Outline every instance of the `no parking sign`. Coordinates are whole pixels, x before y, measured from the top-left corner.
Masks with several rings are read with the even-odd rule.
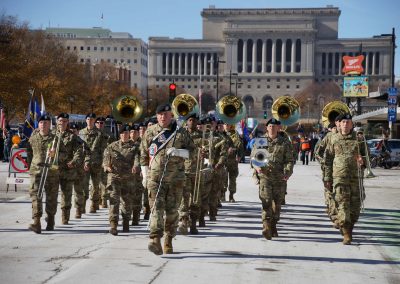
[[[29,166],[27,162],[27,152],[26,148],[13,148],[11,154],[10,164],[9,171],[11,173],[25,173],[29,171]]]

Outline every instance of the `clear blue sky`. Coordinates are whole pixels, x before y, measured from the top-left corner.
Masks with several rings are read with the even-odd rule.
[[[214,5],[218,8],[283,8],[324,7],[328,5],[333,5],[340,8],[341,14],[339,21],[339,37],[343,38],[358,37],[368,37],[385,33],[391,33],[393,26],[396,30],[397,38],[396,42],[399,47],[400,27],[400,0],[344,0],[340,1],[310,0],[281,0],[277,1],[269,0],[174,0],[63,0],[0,0],[0,10],[2,14],[18,16],[19,20],[28,22],[31,28],[62,27],[88,27],[101,26],[116,32],[130,32],[134,37],[141,38],[147,41],[149,36],[163,36],[201,39],[202,35],[202,20],[200,14],[202,9]],[[400,53],[396,53],[395,69],[396,77],[400,77]],[[102,13],[104,19],[100,20]]]

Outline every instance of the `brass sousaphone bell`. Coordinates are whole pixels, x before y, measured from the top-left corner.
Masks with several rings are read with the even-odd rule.
[[[176,96],[171,105],[172,109],[172,113],[173,113],[175,118],[179,120],[184,120],[188,117],[194,114],[199,114],[199,105],[196,99],[192,95],[188,94],[180,94]]]
[[[280,121],[282,125],[287,126],[294,124],[300,117],[300,107],[298,102],[294,98],[287,96],[283,96],[281,97],[280,97],[273,103],[272,108],[272,116],[276,119]]]
[[[350,113],[350,110],[346,104],[340,101],[334,101],[329,103],[323,108],[322,113],[322,122],[324,127],[327,128],[330,123],[334,122],[336,117],[339,115],[343,114]]]
[[[227,95],[220,99],[217,103],[215,112],[217,117],[227,124],[235,124],[246,117],[246,109],[244,105],[244,104],[240,98],[233,95]]]
[[[143,111],[143,107],[136,97],[132,96],[124,95],[122,96],[117,98],[113,100],[112,105],[112,113],[115,120],[120,121],[126,123],[133,122],[137,120],[141,117]]]

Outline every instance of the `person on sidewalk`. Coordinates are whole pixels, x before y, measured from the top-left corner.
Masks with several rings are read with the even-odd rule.
[[[338,119],[340,126],[338,134],[333,136],[325,151],[325,156],[324,179],[325,187],[333,191],[335,200],[338,206],[338,222],[340,230],[343,235],[343,244],[347,245],[351,244],[352,240],[353,228],[359,217],[362,201],[359,193],[363,193],[363,188],[360,188],[360,179],[362,180],[360,174],[365,166],[364,158],[366,155],[365,143],[358,141],[355,132],[353,132],[353,127],[352,116],[349,114],[341,114]]]
[[[263,227],[262,234],[267,240],[271,240],[274,237],[278,237],[277,224],[280,218],[281,204],[283,200],[283,193],[285,189],[285,183],[292,174],[293,166],[293,154],[291,148],[286,141],[284,137],[278,134],[280,122],[272,117],[267,123],[267,132],[265,136],[268,142],[268,146],[266,148],[269,156],[267,165],[255,168],[259,183],[259,197],[262,203],[262,215]],[[253,151],[257,150],[254,146]]]
[[[136,181],[135,176],[140,171],[139,162],[139,151],[137,147],[134,146],[135,142],[130,139],[130,126],[126,124],[121,127],[119,132],[120,140],[114,142],[107,146],[104,152],[103,165],[104,170],[108,173],[107,180],[107,187],[110,193],[110,206],[109,210],[110,234],[114,235],[118,235],[117,225],[118,226],[120,203],[121,205],[121,213],[123,220],[123,232],[129,232],[129,223],[132,212],[132,197],[134,192],[137,188],[135,186]]]

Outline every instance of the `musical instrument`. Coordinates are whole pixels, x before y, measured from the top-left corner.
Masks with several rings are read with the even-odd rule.
[[[300,117],[300,106],[298,102],[294,98],[287,96],[284,96],[280,97],[276,100],[275,101],[272,106],[272,116],[276,119],[280,121],[283,126],[288,126],[294,124]]]
[[[190,116],[194,114],[199,114],[199,105],[196,99],[192,95],[188,94],[178,94],[180,95],[176,96],[171,105],[172,109],[172,113],[173,113],[175,118],[179,120],[185,120]]]
[[[143,112],[143,107],[142,105],[137,98],[133,96],[124,95],[122,96],[117,98],[113,100],[112,105],[112,114],[115,120],[118,121],[125,122],[123,123],[133,122],[139,119],[141,116]]]
[[[217,103],[215,112],[217,117],[227,124],[235,124],[246,117],[246,109],[244,104],[240,98],[233,95],[227,95],[220,99]]]
[[[254,141],[253,149],[250,156],[250,161],[251,165],[255,168],[259,168],[268,166],[271,154],[268,152],[266,148],[268,147],[268,142],[267,138],[255,138],[255,143]]]
[[[327,128],[330,123],[334,122],[335,118],[339,115],[347,113],[350,113],[350,110],[346,104],[340,101],[334,101],[329,103],[323,108],[322,113],[322,122],[324,127]]]
[[[365,136],[363,134],[363,141],[366,153],[365,157],[366,161],[366,173],[365,178],[372,178],[376,177],[373,173],[371,169],[370,157],[369,156],[368,146],[366,142]]]

